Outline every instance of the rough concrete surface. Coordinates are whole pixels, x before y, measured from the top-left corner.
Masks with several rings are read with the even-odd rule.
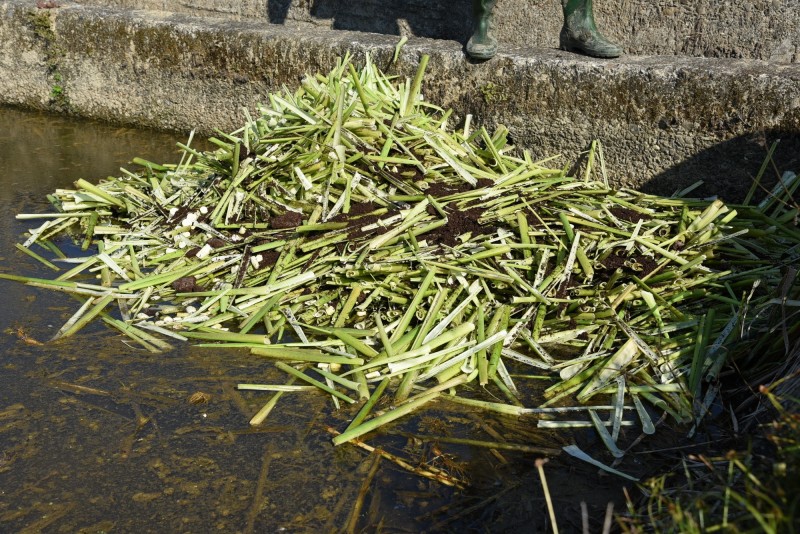
[[[595,0],[595,13],[602,31],[623,45],[627,53],[639,55],[679,55],[760,59],[781,63],[800,62],[800,0]],[[242,20],[260,20],[292,26],[311,25],[322,28],[444,39],[466,43],[472,28],[472,0],[358,0],[80,0],[86,5],[159,10],[203,16],[225,17]],[[497,0],[494,12],[494,30],[502,48],[525,47],[554,48],[558,46],[558,33],[562,22],[560,0]]]
[[[455,109],[454,126],[470,112],[476,122],[491,128],[502,123],[510,129],[513,141],[539,158],[563,153],[559,166],[578,160],[594,138],[602,141],[610,178],[616,184],[669,194],[702,178],[707,183],[697,194],[720,194],[731,200],[743,196],[774,138],[782,139],[776,158],[777,168],[800,170],[800,64],[780,64],[749,60],[628,56],[612,61],[601,61],[549,49],[515,48],[483,64],[466,61],[459,42],[412,38],[391,70],[411,77],[423,53],[431,56],[423,91],[426,99]],[[236,21],[226,18],[199,18],[186,15],[69,5],[56,9],[40,9],[20,0],[0,1],[0,102],[19,106],[60,110],[88,117],[166,129],[211,131],[215,128],[229,131],[241,125],[241,107],[252,109],[283,85],[294,88],[304,73],[327,72],[347,50],[360,62],[368,51],[379,64],[387,67],[398,38],[386,35],[265,24],[260,21]]]

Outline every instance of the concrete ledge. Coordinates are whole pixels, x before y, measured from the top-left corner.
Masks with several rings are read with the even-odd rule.
[[[401,75],[412,75],[422,54],[431,54],[424,90],[425,98],[456,111],[455,124],[468,113],[490,128],[501,122],[509,128],[515,143],[542,157],[560,153],[566,157],[558,166],[575,160],[594,138],[604,142],[607,167],[615,184],[668,193],[702,179],[708,183],[697,192],[737,199],[748,187],[773,139],[782,138],[775,164],[781,169],[800,169],[800,65],[743,60],[630,56],[611,61],[600,61],[548,49],[514,48],[484,64],[466,61],[459,42],[413,38],[405,47],[394,70]],[[360,61],[369,52],[380,65],[388,65],[396,43],[394,36],[282,26],[145,11],[132,11],[71,5],[56,9],[38,9],[20,0],[0,1],[0,102],[24,107],[61,110],[81,116],[164,129],[232,130],[241,123],[240,109],[265,101],[267,93],[283,86],[294,87],[304,73],[327,72],[348,50]]]
[[[800,2],[793,0],[652,0],[643,1],[603,0],[594,3],[596,17],[604,33],[624,46],[628,53],[638,55],[670,55],[761,59],[781,63],[800,62]],[[223,17],[238,20],[260,20],[278,24],[315,26],[321,28],[445,39],[465,43],[472,32],[472,0],[288,0],[78,0],[85,5],[173,11],[196,16]],[[557,48],[559,31],[563,20],[559,0],[497,0],[494,10],[494,33],[503,49],[513,46],[532,46],[542,48]]]

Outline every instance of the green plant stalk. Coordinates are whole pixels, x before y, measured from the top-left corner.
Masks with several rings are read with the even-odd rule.
[[[111,317],[108,312],[102,311],[100,315],[103,321],[119,330],[125,334],[143,344],[152,352],[168,351],[173,349],[172,345],[155,336],[154,336],[143,330],[132,325]]]
[[[531,410],[520,406],[495,402],[483,401],[475,399],[460,397],[456,395],[446,395],[441,398],[454,403],[473,407],[505,415],[516,417],[532,414]]]
[[[376,358],[379,354],[376,350],[344,331],[335,328],[331,333],[335,336],[358,352],[371,359]],[[360,365],[363,361],[356,365]]]
[[[417,105],[420,90],[422,87],[422,80],[425,76],[425,70],[428,66],[428,61],[431,57],[427,54],[423,54],[419,61],[419,67],[417,67],[417,72],[411,85],[411,91],[409,92],[408,99],[403,115],[408,115],[412,113]]]
[[[487,386],[489,378],[488,375],[489,362],[486,349],[480,349],[477,353],[477,360],[479,376],[479,384],[482,386]],[[477,329],[476,338],[479,345],[484,342],[486,338],[485,321],[485,314],[483,306],[477,306]]]
[[[190,275],[198,270],[205,265],[202,262],[201,264],[189,265],[163,273],[152,274],[143,278],[122,284],[119,288],[124,291],[134,291],[146,288],[150,286],[155,286],[168,284],[179,278]]]
[[[498,341],[499,336],[493,336],[482,344],[475,344],[473,339],[465,343],[466,337],[475,328],[474,313],[470,318],[444,334],[434,341],[438,344],[442,344],[446,338],[447,342],[445,349],[418,358],[415,363],[426,365],[424,375],[414,379],[419,382],[435,376],[439,379],[446,375],[438,375],[444,370],[458,363],[458,368],[465,359],[470,358],[481,348],[485,348]],[[449,355],[457,351],[463,350],[460,354],[453,356]],[[430,345],[424,345],[419,350],[427,349]],[[449,378],[456,373],[452,373],[445,378]]]
[[[391,342],[389,338],[385,329],[379,313],[375,313],[373,316],[381,343],[383,347],[383,351],[387,356],[391,358],[395,353]]]
[[[445,288],[443,290],[437,291],[431,303],[425,313],[425,316],[420,326],[418,333],[411,346],[412,350],[418,348],[424,344],[424,341],[433,327],[433,323],[438,319],[439,313],[447,299],[449,293],[449,289]]]
[[[349,429],[333,439],[334,445],[340,445],[359,437],[401,417],[402,417],[423,406],[441,394],[437,392],[426,394],[410,402],[403,404],[392,410],[372,419],[366,421],[355,427]]]
[[[76,187],[83,189],[89,193],[109,203],[121,208],[125,208],[126,206],[124,202],[118,198],[113,196],[87,181],[83,179],[78,179],[75,183]]]
[[[282,362],[279,361],[274,364],[282,370],[292,375],[301,380],[305,381],[334,396],[351,404],[355,403],[355,400],[317,380],[294,368]]]
[[[511,403],[520,407],[525,407],[522,403],[517,397],[497,374],[490,378],[495,385]]]
[[[359,411],[348,426],[346,430],[349,430],[358,427],[366,418],[380,399],[389,383],[390,383],[390,378],[386,377],[378,385],[362,408]]]
[[[334,328],[340,328],[345,324],[362,291],[362,286],[356,282],[352,287],[350,294],[342,307],[334,324]]]
[[[594,410],[589,410],[590,417],[595,428],[604,444],[615,458],[620,458],[624,457],[624,452],[619,449],[602,421]]]
[[[274,408],[284,392],[280,391],[275,393],[265,405],[253,416],[249,422],[250,426],[257,426],[263,423]],[[287,387],[291,385],[297,380],[293,375],[287,383]]]
[[[73,335],[77,332],[103,311],[106,306],[114,299],[114,296],[109,294],[99,298],[87,300],[87,303],[95,305],[86,311],[82,307],[79,311],[80,315],[74,315],[63,328],[53,336],[52,341]]]
[[[246,334],[257,324],[262,321],[269,312],[276,309],[278,304],[284,296],[286,292],[280,292],[270,297],[266,301],[256,312],[252,314],[241,323],[239,327],[239,333]]]
[[[38,254],[29,248],[25,247],[18,243],[15,243],[15,247],[22,252],[33,258],[52,270],[58,271],[62,270],[60,268],[48,260]]]
[[[365,365],[359,370],[386,365],[390,365],[397,362],[406,362],[419,358],[421,362],[411,362],[415,365],[428,361],[428,357],[434,349],[442,345],[452,343],[457,343],[466,336],[474,329],[474,325],[470,323],[464,323],[448,331],[427,342],[416,349],[406,350],[401,346],[399,342],[394,344],[392,357],[382,354]],[[410,339],[406,345],[410,347]],[[418,331],[419,327],[415,329]]]
[[[775,140],[771,145],[767,155],[762,164],[750,188],[743,201],[743,204],[748,205],[750,204],[756,191],[757,191],[761,183],[764,174],[770,162],[779,143],[779,140]]]
[[[292,347],[274,345],[255,348],[251,348],[251,353],[256,355],[263,356],[273,359],[320,363],[362,365],[365,361],[361,358],[352,358],[324,353],[317,351]]]
[[[707,345],[707,341],[705,338],[706,328],[705,326],[710,314],[701,317],[697,327],[696,336],[688,382],[690,391],[694,399],[700,399],[700,393],[699,389],[702,377],[701,373],[705,357],[705,348]]]
[[[99,218],[99,215],[97,211],[93,211],[89,217],[86,224],[86,228],[85,237],[83,242],[81,246],[81,250],[84,251],[88,250],[88,249],[91,244],[94,234],[94,230]]]
[[[499,331],[507,331],[510,319],[511,307],[507,305],[501,305],[492,320],[487,331],[488,337],[490,337]],[[493,346],[488,365],[488,376],[491,380],[495,377],[503,347],[503,342],[498,342]]]
[[[594,276],[594,270],[590,261],[583,248],[579,247],[576,251],[576,258],[584,273],[584,275],[587,280],[591,280]]]
[[[355,381],[353,381],[343,378],[338,375],[323,368],[319,367],[314,367],[313,370],[332,382],[352,390],[360,394],[361,388],[361,384]]]
[[[396,343],[405,332],[414,317],[418,307],[437,273],[437,268],[430,268],[425,277],[422,281],[413,299],[394,331],[390,339],[392,343]]]

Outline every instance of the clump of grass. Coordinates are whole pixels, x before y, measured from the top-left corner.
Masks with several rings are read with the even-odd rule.
[[[761,394],[774,410],[774,419],[760,426],[761,433],[744,450],[732,451],[717,457],[694,455],[685,458],[674,474],[657,476],[645,482],[642,487],[646,497],[645,502],[636,505],[629,501],[628,515],[617,518],[624,532],[670,532],[693,533],[716,532],[761,532],[777,534],[796,532],[800,523],[800,405],[800,399],[779,397],[772,392],[780,384],[776,383],[771,388],[761,387]],[[798,381],[798,375],[793,375],[783,381]]]

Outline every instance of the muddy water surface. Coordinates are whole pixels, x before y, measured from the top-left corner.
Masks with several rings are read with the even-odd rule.
[[[435,465],[472,484],[462,492],[404,471],[388,460],[377,460],[352,446],[333,447],[325,427],[344,429],[358,407],[336,411],[327,397],[314,393],[286,393],[264,425],[250,428],[248,420],[269,398],[269,394],[236,391],[238,382],[284,384],[287,378],[269,364],[241,351],[195,348],[177,343],[172,352],[149,354],[101,324],[91,324],[70,339],[46,343],[78,306],[70,296],[0,280],[0,532],[333,532],[337,531],[442,532],[461,530],[482,532],[549,531],[544,498],[533,461],[540,456],[416,440],[408,434],[432,435],[508,441],[557,448],[574,440],[572,436],[535,433],[535,421],[497,420],[442,404],[390,427],[389,434],[367,440],[405,458],[413,466]],[[0,272],[52,277],[57,275],[13,247],[33,221],[17,221],[14,214],[49,211],[45,195],[82,177],[90,181],[118,173],[136,155],[158,162],[177,161],[176,141],[185,141],[185,136],[139,131],[0,108]],[[580,501],[588,502],[592,523],[596,528],[610,499],[622,507],[621,482],[599,475],[596,469],[558,456],[546,466],[562,532],[580,526]],[[645,471],[635,458],[623,466],[629,471]]]

